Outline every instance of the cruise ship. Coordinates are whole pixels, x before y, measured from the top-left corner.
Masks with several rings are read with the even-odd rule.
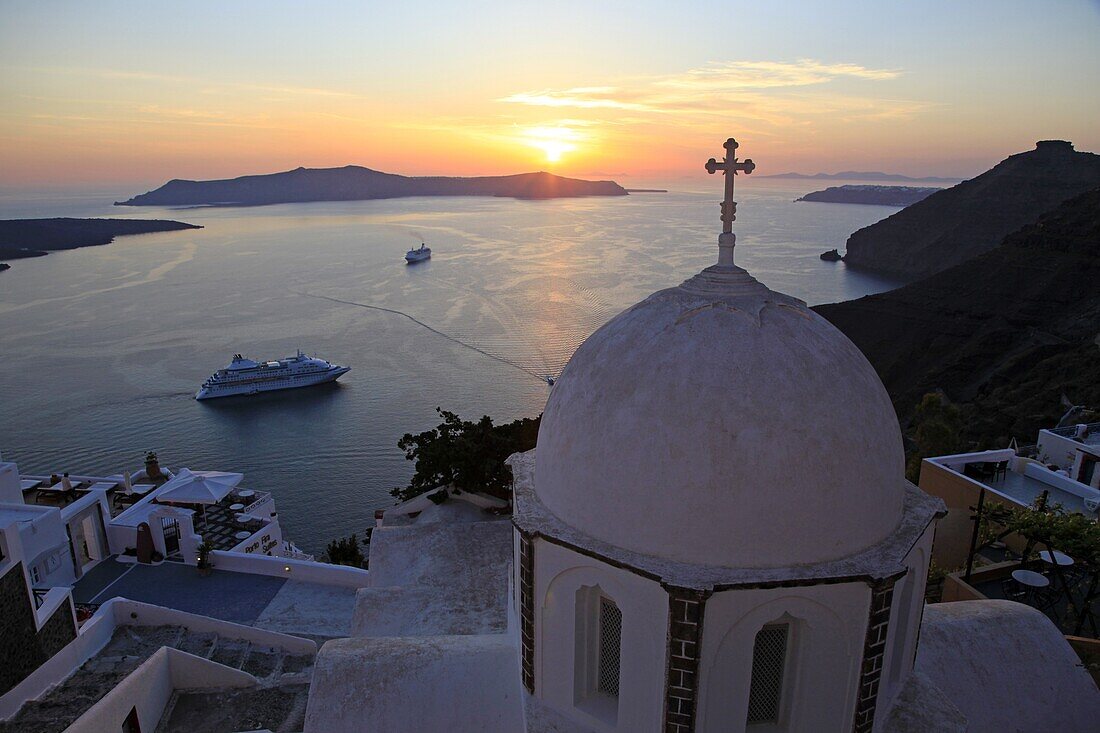
[[[196,394],[195,399],[200,400],[309,386],[334,381],[351,369],[324,360],[307,356],[299,350],[296,355],[275,361],[257,362],[237,354],[226,368],[219,370],[206,380]]]

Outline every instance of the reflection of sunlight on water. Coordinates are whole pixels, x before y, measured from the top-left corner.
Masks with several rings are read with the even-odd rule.
[[[434,426],[436,405],[470,418],[488,414],[498,421],[539,414],[550,389],[535,379],[558,374],[581,341],[618,312],[657,290],[677,284],[715,260],[719,191],[700,195],[679,193],[542,201],[483,198],[426,198],[178,211],[139,209],[129,217],[172,218],[206,226],[200,230],[119,239],[117,243],[13,262],[12,271],[0,274],[0,329],[5,371],[0,404],[30,419],[0,426],[0,449],[32,470],[115,471],[135,465],[145,449],[160,449],[172,465],[241,471],[276,494],[287,534],[308,550],[319,551],[330,538],[369,526],[373,509],[391,504],[388,490],[407,481],[411,467],[395,444],[401,434]],[[857,297],[889,284],[817,259],[820,251],[842,246],[849,233],[893,212],[889,209],[795,205],[791,200],[811,189],[746,188],[739,195],[737,260],[765,283],[814,303]],[[297,346],[353,368],[335,389],[205,410],[191,398],[199,383],[236,351],[266,359],[291,353]],[[410,267],[403,261],[414,230],[434,249],[431,261]],[[301,292],[392,309],[418,320],[336,302],[302,297]],[[58,210],[58,215],[118,215],[107,197],[100,208]]]

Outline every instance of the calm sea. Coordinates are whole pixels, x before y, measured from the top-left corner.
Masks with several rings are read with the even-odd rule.
[[[111,207],[111,201],[134,192],[0,196],[0,218],[47,216],[102,216],[175,219],[202,225],[205,229],[119,238],[113,244],[16,261],[0,278],[0,451],[27,473],[108,473],[140,467],[145,450],[157,450],[164,466],[244,472],[250,487],[274,491],[286,534],[309,552],[320,552],[329,539],[369,527],[374,509],[391,505],[389,489],[407,482],[413,468],[395,444],[401,435],[435,426],[437,405],[471,419],[487,414],[502,422],[540,413],[550,390],[542,377],[558,374],[580,341],[616,313],[657,289],[677,284],[716,259],[719,181],[714,190],[538,202],[488,198],[426,198],[189,210]],[[737,261],[765,283],[814,304],[853,298],[892,287],[895,283],[818,260],[820,251],[843,246],[848,234],[895,211],[882,207],[791,202],[815,183],[751,181],[739,189]],[[237,352],[266,360],[292,354],[297,348],[353,368],[335,385],[245,398],[195,402],[193,395],[200,382]],[[434,249],[431,262],[406,267],[402,254],[423,239]]]

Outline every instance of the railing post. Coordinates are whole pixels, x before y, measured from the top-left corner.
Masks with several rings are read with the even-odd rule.
[[[967,561],[966,570],[964,579],[969,585],[972,571],[974,556],[976,552],[984,504],[985,492],[984,484],[980,490],[977,506],[974,517],[974,524]]]

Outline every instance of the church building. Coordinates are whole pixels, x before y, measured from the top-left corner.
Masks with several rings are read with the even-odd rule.
[[[925,587],[937,521],[945,505],[905,480],[902,437],[890,399],[871,365],[847,338],[798,299],[772,291],[734,263],[734,178],[755,166],[736,157],[737,142],[729,139],[723,162],[709,161],[706,169],[726,175],[718,262],[679,285],[653,294],[609,321],[581,345],[555,384],[543,417],[536,450],[509,458],[515,479],[512,523],[446,519],[443,506],[430,507],[414,519],[389,510],[372,539],[370,587],[360,590],[354,638],[326,642],[318,657],[306,719],[306,731],[460,730],[633,732],[1087,730],[1100,713],[1100,694],[1054,626],[1038,612],[1018,604],[993,601],[924,605]]]

